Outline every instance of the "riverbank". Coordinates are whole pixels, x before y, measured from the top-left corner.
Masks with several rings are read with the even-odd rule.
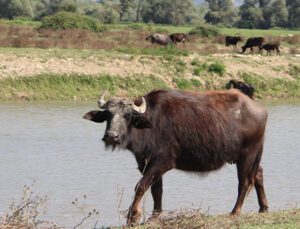
[[[100,92],[106,90],[112,95],[133,97],[146,93],[155,88],[173,88],[185,90],[195,90],[200,91],[218,89],[224,89],[229,79],[238,79],[251,84],[256,88],[256,98],[300,98],[300,75],[299,56],[289,54],[277,56],[242,55],[230,50],[206,55],[178,50],[174,47],[166,48],[155,47],[149,50],[149,54],[132,53],[127,50],[117,51],[104,51],[61,49],[5,48],[0,49],[0,100],[92,100],[96,99]]]
[[[225,229],[230,228],[244,228],[251,229],[249,228],[282,229],[282,228],[289,229],[293,229],[300,228],[300,209],[290,209],[292,210],[287,210],[268,213],[260,214],[256,213],[242,214],[239,216],[231,216],[228,214],[224,215],[212,216],[208,216],[196,210],[186,210],[179,212],[174,212],[166,214],[159,220],[155,222],[146,223],[142,228],[157,228],[172,229],[176,228],[181,229],[186,228],[203,228],[208,229],[217,228],[221,228]],[[142,227],[140,226],[134,228],[136,229]]]

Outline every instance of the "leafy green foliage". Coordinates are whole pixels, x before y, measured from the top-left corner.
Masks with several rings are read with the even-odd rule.
[[[224,75],[225,71],[226,71],[226,67],[223,63],[219,62],[214,62],[209,65],[207,71],[208,69],[208,73],[209,72],[215,73],[221,76]]]
[[[49,28],[54,30],[67,29],[85,29],[96,32],[100,32],[105,31],[105,27],[103,26],[94,19],[90,17],[75,13],[67,12],[60,12],[52,16],[48,16],[43,19],[41,28]]]
[[[200,25],[192,29],[189,33],[191,35],[199,35],[204,37],[208,37],[220,35],[220,31],[217,27],[209,25],[203,25],[205,24],[201,25]]]

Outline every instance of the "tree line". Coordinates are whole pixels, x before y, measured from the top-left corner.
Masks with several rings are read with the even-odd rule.
[[[154,23],[178,25],[185,24],[194,24],[202,22],[229,27],[250,28],[256,28],[267,29],[273,27],[300,28],[300,0],[245,0],[241,5],[237,6],[234,4],[234,0],[206,0],[201,5],[192,0],[0,0],[0,18],[5,18],[12,19],[22,17],[38,20],[45,16],[52,15],[60,11],[74,12],[93,17],[103,23],[134,22]]]

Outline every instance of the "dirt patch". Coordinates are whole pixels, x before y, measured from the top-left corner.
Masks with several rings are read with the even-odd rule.
[[[239,74],[246,72],[250,74],[254,74],[266,77],[287,78],[291,79],[289,72],[289,67],[300,61],[299,57],[287,56],[271,56],[245,55],[227,53],[223,54],[215,54],[208,56],[203,56],[196,54],[185,56],[174,57],[173,59],[169,60],[159,56],[132,55],[124,54],[117,54],[109,56],[91,56],[84,58],[77,56],[72,57],[68,56],[53,57],[45,56],[42,54],[30,54],[32,53],[23,54],[22,56],[10,53],[0,54],[0,78],[31,76],[41,74],[81,74],[94,75],[105,74],[122,76],[139,75],[153,75],[162,78],[166,81],[171,83],[173,77],[178,76],[187,78],[202,77],[194,75],[194,66],[191,64],[194,59],[202,63],[210,63],[216,61],[224,63],[226,67],[226,72],[223,77],[229,78],[233,77],[238,78]],[[182,68],[178,69],[181,64]]]

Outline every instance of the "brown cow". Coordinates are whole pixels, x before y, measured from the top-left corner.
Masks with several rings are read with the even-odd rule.
[[[213,91],[202,93],[171,90],[156,90],[140,98],[133,100],[119,98],[111,99],[106,102],[101,98],[99,102],[100,110],[91,111],[85,114],[84,118],[98,123],[108,121],[103,139],[106,147],[129,149],[135,157],[138,164],[138,168],[143,176],[136,185],[134,199],[129,209],[127,224],[132,225],[138,223],[141,217],[141,210],[139,205],[145,192],[150,186],[154,202],[154,207],[152,217],[157,217],[162,211],[162,177],[164,173],[172,169],[177,169],[202,173],[218,169],[227,163],[236,163],[238,179],[238,194],[236,203],[231,213],[236,214],[240,213],[245,197],[254,185],[256,190],[259,204],[259,212],[267,212],[268,204],[264,189],[262,169],[260,163],[263,151],[265,129],[268,115],[267,110],[236,89],[223,91]]]
[[[174,34],[170,34],[169,36],[171,40],[175,45],[180,42],[185,43],[187,40],[187,35],[184,33],[172,33]]]
[[[261,53],[262,55],[262,51],[264,48],[267,52],[267,55],[271,55],[271,51],[272,51],[276,50],[276,54],[279,55],[280,55],[280,51],[279,49],[280,43],[266,43],[268,44],[263,44],[261,47]]]

